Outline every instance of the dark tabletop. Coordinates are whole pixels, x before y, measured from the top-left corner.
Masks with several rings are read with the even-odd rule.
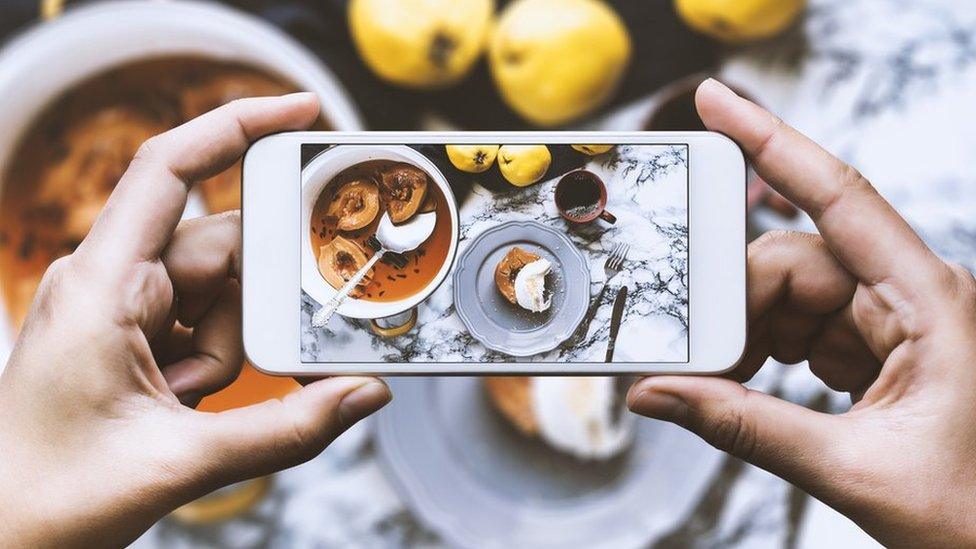
[[[491,80],[484,57],[466,79],[454,88],[433,92],[410,91],[384,84],[370,72],[355,53],[347,27],[345,0],[233,0],[225,3],[252,13],[282,28],[319,56],[343,83],[366,121],[369,129],[396,130],[418,129],[420,116],[425,113],[436,113],[464,129],[517,130],[531,128],[502,103]],[[717,61],[718,48],[713,42],[691,32],[678,21],[670,0],[611,0],[612,4],[629,28],[633,46],[633,56],[628,70],[616,95],[597,115],[626,102],[643,96],[681,76],[712,67]],[[7,38],[37,21],[39,0],[5,0],[0,7],[0,37]],[[100,0],[67,0],[69,8]],[[498,2],[500,11],[509,0],[502,0]]]

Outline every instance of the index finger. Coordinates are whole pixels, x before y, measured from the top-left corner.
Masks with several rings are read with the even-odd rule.
[[[113,264],[157,259],[169,241],[183,213],[189,189],[197,182],[215,175],[230,167],[242,156],[251,143],[264,136],[275,132],[303,129],[311,125],[318,114],[319,105],[315,95],[310,93],[298,93],[279,97],[253,98],[234,101],[149,140],[141,148],[121,179],[82,245],[79,251],[111,256]]]
[[[725,134],[740,144],[751,159],[759,175],[778,191],[810,215],[830,248],[846,268],[866,283],[876,283],[890,278],[915,279],[930,276],[942,263],[906,222],[877,192],[860,173],[760,107],[740,97],[719,82],[708,79],[699,88],[695,101],[702,119],[708,128]]]

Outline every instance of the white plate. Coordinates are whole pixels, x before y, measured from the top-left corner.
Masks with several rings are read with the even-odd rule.
[[[454,304],[458,314],[470,334],[490,349],[513,356],[526,357],[550,351],[571,337],[585,316],[590,300],[590,264],[565,233],[534,221],[509,221],[486,230],[477,236],[461,253],[453,277]],[[516,245],[549,261],[553,266],[553,271],[547,278],[547,285],[553,291],[551,309],[538,313],[532,313],[510,303],[499,293],[494,280],[494,272],[499,262]]]
[[[553,450],[540,441],[524,438],[493,409],[478,378],[398,378],[389,380],[395,399],[375,419],[379,457],[393,484],[417,518],[451,545],[466,547],[606,547],[615,549],[644,546],[685,519],[717,472],[723,456],[695,436],[667,423],[641,419],[633,448],[607,462],[583,462]]]

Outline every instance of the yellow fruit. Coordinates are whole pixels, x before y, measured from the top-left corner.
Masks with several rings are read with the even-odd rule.
[[[734,43],[739,43],[769,38],[783,31],[792,24],[805,7],[805,0],[675,0],[675,6],[681,18],[693,29],[723,41]]]
[[[588,155],[596,155],[604,153],[610,150],[614,145],[594,145],[571,145],[573,149]]]
[[[495,161],[497,153],[499,149],[499,145],[446,145],[446,152],[451,163],[460,170],[471,173],[478,173],[483,172],[490,168]]]
[[[626,69],[631,54],[631,42],[626,28],[616,13],[600,0],[515,0],[503,12],[489,41],[489,57],[491,72],[502,96],[509,106],[527,120],[538,125],[553,126],[566,123],[592,112],[610,97]]]
[[[442,87],[457,82],[468,72],[484,49],[494,10],[494,0],[351,0],[348,10],[350,31],[359,54],[372,71],[389,82],[413,88],[431,88]]]
[[[547,146],[543,145],[502,145],[498,151],[499,168],[504,178],[513,185],[521,187],[530,185],[540,180],[549,168],[551,161],[551,155]]]

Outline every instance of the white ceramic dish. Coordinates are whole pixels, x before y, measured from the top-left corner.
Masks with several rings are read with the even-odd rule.
[[[182,1],[158,2],[132,0],[105,2],[86,7],[72,8],[57,20],[36,26],[13,40],[0,51],[0,103],[3,107],[3,130],[0,134],[0,175],[5,170],[8,159],[20,139],[40,112],[61,94],[88,78],[125,63],[165,56],[186,55],[244,63],[277,75],[321,97],[323,114],[337,130],[361,130],[363,125],[352,103],[336,79],[316,57],[295,41],[271,25],[244,13],[212,3]],[[9,354],[13,333],[4,305],[0,302],[0,370]]]
[[[633,447],[608,461],[583,461],[556,451],[541,441],[522,436],[494,410],[478,378],[408,378],[389,379],[396,398],[375,417],[377,447],[380,463],[411,512],[450,547],[541,548],[579,547],[617,549],[653,546],[652,541],[682,523],[690,515],[721,466],[723,455],[694,435],[674,425],[656,421],[639,420]]]
[[[454,303],[459,317],[470,334],[490,349],[516,357],[528,357],[552,350],[571,337],[585,316],[590,299],[590,269],[588,260],[565,234],[535,221],[510,221],[483,231],[465,247],[458,260],[453,279]],[[541,313],[532,313],[510,303],[497,290],[494,275],[498,263],[515,245],[549,260],[553,267],[553,272],[548,278],[547,285],[552,293],[550,309]]]
[[[321,153],[309,162],[302,172],[302,218],[301,285],[303,290],[321,304],[327,303],[337,292],[320,274],[312,248],[309,228],[314,204],[327,184],[340,172],[357,164],[373,160],[389,160],[411,164],[426,172],[441,191],[447,201],[452,221],[451,243],[447,257],[434,279],[421,291],[408,298],[387,302],[378,302],[347,298],[337,310],[338,314],[351,318],[374,319],[389,317],[407,311],[421,302],[437,289],[451,271],[456,256],[459,227],[459,218],[456,202],[449,183],[441,171],[427,158],[412,148],[401,145],[377,145],[363,146],[336,146]]]

